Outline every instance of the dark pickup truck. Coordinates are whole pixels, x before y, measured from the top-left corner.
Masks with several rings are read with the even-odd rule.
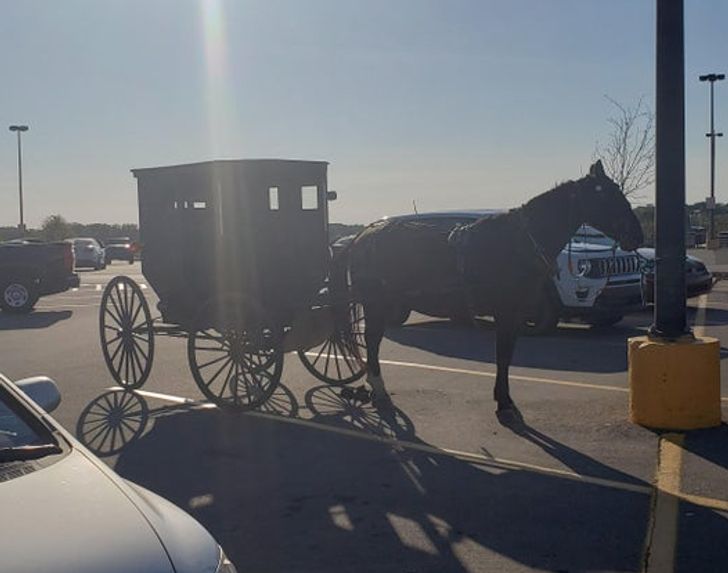
[[[0,307],[4,312],[15,313],[27,313],[32,310],[39,297],[65,291],[70,288],[79,286],[79,277],[74,272],[74,257],[71,243],[45,243],[30,241],[16,240],[0,244]]]

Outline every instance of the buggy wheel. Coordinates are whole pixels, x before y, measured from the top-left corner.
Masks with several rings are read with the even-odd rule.
[[[99,318],[100,338],[103,355],[108,369],[115,381],[124,388],[135,389],[142,386],[150,374],[154,353],[154,334],[151,314],[146,300],[139,286],[127,276],[117,276],[112,279],[104,290],[101,301]]]
[[[205,329],[193,330],[188,334],[188,359],[190,368],[197,385],[206,398],[218,406],[238,410],[248,410],[256,408],[266,402],[276,390],[282,374],[283,356],[281,337],[271,328],[226,328],[221,332],[213,327]]]
[[[334,309],[334,328],[332,334],[321,344],[307,351],[299,351],[298,355],[306,369],[318,379],[328,384],[338,386],[348,384],[360,379],[366,372],[366,347],[364,337],[365,322],[362,304],[351,302],[338,309]]]

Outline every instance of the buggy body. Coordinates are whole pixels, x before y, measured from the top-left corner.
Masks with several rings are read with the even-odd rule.
[[[174,166],[131,170],[138,181],[140,237],[144,250],[141,271],[160,299],[159,308],[164,322],[188,327],[209,322],[209,309],[214,307],[217,299],[222,305],[232,297],[245,299],[273,314],[276,322],[282,326],[290,324],[297,310],[307,305],[324,280],[329,262],[327,190],[327,162],[271,159],[212,161]]]

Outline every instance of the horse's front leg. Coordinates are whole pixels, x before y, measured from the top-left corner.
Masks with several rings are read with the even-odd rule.
[[[494,390],[494,398],[497,403],[497,412],[517,410],[510,395],[509,382],[509,369],[512,359],[516,340],[520,329],[519,314],[510,310],[506,312],[496,313],[496,354],[497,372]]]

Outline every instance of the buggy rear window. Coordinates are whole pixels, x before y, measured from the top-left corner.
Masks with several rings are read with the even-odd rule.
[[[319,205],[318,204],[318,186],[301,186],[301,206],[303,210],[317,210]]]

